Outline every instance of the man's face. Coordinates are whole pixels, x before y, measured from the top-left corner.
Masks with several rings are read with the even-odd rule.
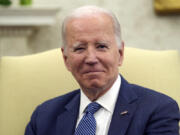
[[[68,69],[73,75],[85,93],[91,90],[99,90],[101,94],[102,94],[110,88],[116,79],[118,75],[118,66],[122,65],[123,57],[123,46],[121,50],[120,50],[117,45],[114,32],[112,21],[110,17],[102,14],[97,16],[88,16],[80,18],[75,18],[69,21],[66,28],[66,39],[67,43],[66,48],[63,52],[64,60],[66,65]]]

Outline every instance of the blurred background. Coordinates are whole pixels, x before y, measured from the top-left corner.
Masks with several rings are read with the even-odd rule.
[[[87,5],[96,5],[111,10],[115,13],[119,20],[121,25],[122,31],[122,36],[126,46],[138,48],[148,49],[155,50],[167,50],[171,49],[180,50],[180,15],[176,14],[164,15],[159,15],[155,12],[154,7],[154,0],[139,0],[137,1],[129,0],[66,0],[9,0],[11,4],[0,5],[0,56],[16,56],[27,55],[45,51],[51,49],[58,48],[62,45],[61,38],[61,26],[62,20],[71,10],[80,6]],[[1,2],[4,0],[0,0]]]

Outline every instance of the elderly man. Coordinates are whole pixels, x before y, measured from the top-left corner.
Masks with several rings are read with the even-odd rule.
[[[136,85],[130,84],[119,74],[118,67],[122,65],[124,53],[124,44],[121,38],[120,25],[113,13],[94,6],[86,6],[77,9],[65,18],[62,29],[62,34],[64,43],[62,50],[64,61],[67,68],[72,74],[80,85],[80,89],[48,101],[38,107],[33,114],[31,120],[26,129],[25,135],[103,135],[178,135],[178,123],[180,118],[178,106],[174,100],[169,97],[151,90]]]

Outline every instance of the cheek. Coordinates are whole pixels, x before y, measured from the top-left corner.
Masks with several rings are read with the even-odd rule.
[[[68,70],[68,71],[72,72],[72,67],[69,61],[67,59],[66,63],[66,67]]]
[[[117,73],[118,71],[118,67],[120,66],[119,57],[118,59],[116,55],[116,59],[115,57],[112,57],[112,59],[108,59],[107,63],[106,61],[106,66],[109,70],[111,75],[113,75]]]
[[[106,63],[110,63],[108,64],[113,68],[119,67],[118,66],[120,62],[120,57],[117,53],[113,52],[115,53],[112,53],[109,55],[105,57],[104,56],[105,60],[109,61]]]
[[[70,72],[77,72],[78,70],[79,68],[80,70],[81,61],[83,61],[79,58],[81,57],[75,56],[71,56],[70,58],[69,56],[69,61],[67,61],[68,69]]]

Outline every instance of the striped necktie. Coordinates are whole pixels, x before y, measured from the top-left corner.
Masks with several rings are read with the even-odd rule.
[[[94,117],[94,113],[99,110],[101,106],[97,103],[95,102],[93,102],[89,104],[86,108],[85,113],[83,117],[79,123],[75,131],[75,134],[73,135],[95,135],[96,133],[96,121]]]

